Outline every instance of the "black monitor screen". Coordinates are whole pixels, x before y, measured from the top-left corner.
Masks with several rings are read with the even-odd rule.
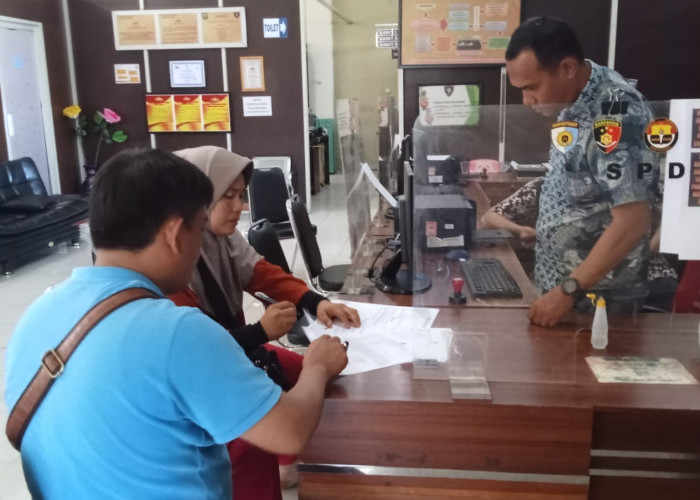
[[[384,267],[377,281],[377,288],[388,293],[410,294],[426,290],[432,285],[430,278],[419,272],[414,272],[413,240],[414,220],[413,214],[414,186],[414,176],[413,169],[408,161],[403,162],[403,174],[404,194],[399,197],[399,216],[398,225],[400,233],[401,249]],[[406,265],[406,269],[399,269],[402,262]]]

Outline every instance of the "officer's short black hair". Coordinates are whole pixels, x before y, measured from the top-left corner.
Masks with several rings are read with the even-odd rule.
[[[541,67],[545,69],[554,69],[565,57],[574,57],[578,62],[583,62],[583,52],[580,44],[572,28],[562,20],[552,17],[541,16],[531,18],[525,21],[514,31],[506,51],[505,58],[508,62],[514,59],[524,50],[532,49]]]

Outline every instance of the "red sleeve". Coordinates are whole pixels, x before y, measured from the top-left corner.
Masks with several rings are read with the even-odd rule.
[[[178,306],[199,307],[200,304],[199,299],[196,293],[188,287],[183,290],[169,295],[168,294],[168,298],[174,302]]]
[[[261,291],[273,298],[280,301],[285,300],[290,301],[296,305],[304,294],[310,290],[305,282],[284,271],[282,268],[268,262],[264,258],[257,261],[254,268],[253,275],[247,285],[245,291],[251,294],[257,291]]]

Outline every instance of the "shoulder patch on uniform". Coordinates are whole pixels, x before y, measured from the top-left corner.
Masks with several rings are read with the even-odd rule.
[[[667,118],[656,118],[648,123],[643,131],[645,145],[652,151],[662,153],[668,151],[676,144],[678,137],[678,128],[674,122]]]
[[[604,119],[596,121],[593,125],[594,139],[596,144],[603,153],[607,154],[611,152],[619,145],[622,129],[621,122],[614,120]]]
[[[579,132],[579,126],[578,122],[572,121],[561,121],[552,124],[551,137],[553,146],[562,153],[565,153],[571,150],[577,141]]]

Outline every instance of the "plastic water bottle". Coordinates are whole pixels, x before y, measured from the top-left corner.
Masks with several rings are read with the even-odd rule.
[[[591,341],[593,349],[605,349],[608,343],[608,325],[605,299],[601,296],[596,299],[595,294],[587,294],[588,297],[596,307],[592,325]]]

